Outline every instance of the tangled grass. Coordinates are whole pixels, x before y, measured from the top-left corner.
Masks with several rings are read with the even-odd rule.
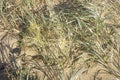
[[[82,80],[81,75],[86,72],[94,65],[100,64],[104,69],[97,70],[95,75],[94,80],[97,80],[96,76],[97,77],[101,71],[105,71],[109,74],[113,75],[120,80],[120,73],[119,69],[120,65],[119,61],[120,59],[119,54],[120,56],[119,41],[119,35],[120,35],[118,31],[120,22],[119,7],[120,5],[119,0],[117,1],[108,0],[102,1],[98,1],[101,3],[96,3],[95,1],[89,0],[74,0],[72,1],[68,0],[61,2],[55,0],[57,4],[53,4],[53,2],[48,0],[16,0],[12,1],[8,0],[1,0],[0,3],[1,7],[0,8],[0,32],[6,31],[4,35],[2,33],[0,40],[0,53],[2,54],[0,59],[2,63],[6,63],[9,68],[6,68],[6,73],[7,71],[8,77],[12,80],[68,80]],[[33,49],[38,55],[32,56],[30,54],[31,51],[27,52],[26,53],[27,49]],[[16,52],[12,51],[13,49],[13,44],[16,44],[16,49],[19,48]],[[42,72],[43,76],[41,77],[34,71],[38,71],[38,73]],[[17,40],[15,43],[9,41],[11,38]],[[20,63],[17,59],[21,59]],[[12,53],[19,53],[16,55]],[[31,59],[27,59],[30,56]],[[67,73],[68,70],[68,75]]]

